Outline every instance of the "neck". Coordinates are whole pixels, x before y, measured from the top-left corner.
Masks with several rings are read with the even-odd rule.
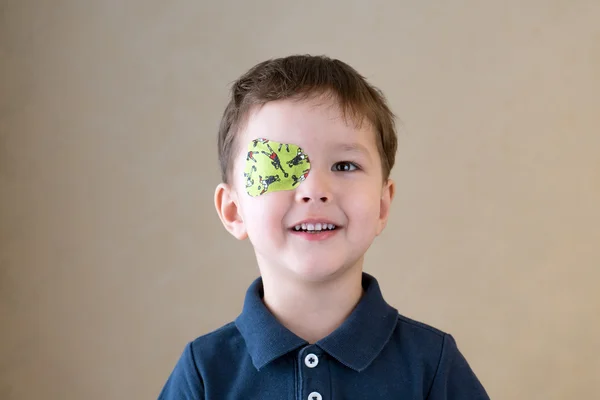
[[[288,329],[298,336],[312,344],[327,336],[339,327],[349,315],[358,303],[363,293],[362,284],[362,260],[357,264],[340,275],[326,281],[312,282],[302,281],[298,277],[261,269],[264,291],[263,301],[272,314]]]

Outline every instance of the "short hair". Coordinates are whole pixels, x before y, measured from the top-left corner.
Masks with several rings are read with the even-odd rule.
[[[388,179],[394,164],[397,147],[397,138],[394,117],[383,94],[379,89],[372,85],[352,67],[342,61],[324,56],[293,55],[287,57],[268,60],[257,64],[232,84],[230,101],[224,111],[218,132],[218,152],[222,178],[222,182],[228,183],[232,165],[232,158],[236,150],[236,136],[247,121],[250,111],[272,101],[288,99],[306,99],[323,95],[332,97],[338,104],[345,118],[350,117],[359,127],[365,118],[375,130],[377,146],[380,157],[384,181]]]

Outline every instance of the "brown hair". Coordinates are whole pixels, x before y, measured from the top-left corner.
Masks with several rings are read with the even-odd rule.
[[[271,101],[287,99],[304,99],[321,95],[331,96],[338,102],[344,116],[350,116],[357,125],[361,124],[365,117],[377,133],[376,141],[380,157],[384,180],[387,180],[394,164],[397,144],[394,115],[389,108],[382,92],[370,84],[353,68],[344,62],[323,56],[295,55],[266,61],[256,65],[234,82],[231,91],[231,98],[224,112],[219,129],[218,142],[219,160],[223,182],[228,182],[232,159],[235,149],[235,135],[243,126],[251,109]]]

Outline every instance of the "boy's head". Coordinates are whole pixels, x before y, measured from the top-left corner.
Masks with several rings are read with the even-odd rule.
[[[374,239],[385,227],[395,187],[389,176],[394,163],[397,141],[393,116],[382,94],[346,63],[324,57],[292,56],[263,62],[255,66],[233,84],[231,99],[224,113],[219,132],[219,154],[223,183],[216,188],[215,201],[218,213],[226,229],[238,239],[250,238],[262,273],[289,273],[306,280],[322,280],[339,274],[353,267],[361,267],[364,254]]]
[[[230,183],[233,156],[240,147],[246,145],[237,140],[238,134],[243,129],[251,112],[272,101],[289,99],[296,100],[303,100],[323,95],[332,99],[338,104],[344,116],[359,126],[366,121],[374,129],[384,180],[388,178],[395,161],[397,146],[397,139],[393,114],[389,108],[383,95],[378,89],[371,85],[352,67],[341,61],[322,56],[299,55],[265,61],[256,65],[234,82],[231,91],[231,97],[221,120],[218,137],[218,151],[222,177],[222,182]]]

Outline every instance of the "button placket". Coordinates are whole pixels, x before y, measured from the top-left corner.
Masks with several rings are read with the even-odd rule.
[[[326,363],[326,357],[317,345],[309,345],[301,350],[298,355],[298,362],[300,366],[299,374],[300,372],[301,392],[300,400],[327,400],[331,390],[330,386],[331,384],[330,380],[329,369]]]

